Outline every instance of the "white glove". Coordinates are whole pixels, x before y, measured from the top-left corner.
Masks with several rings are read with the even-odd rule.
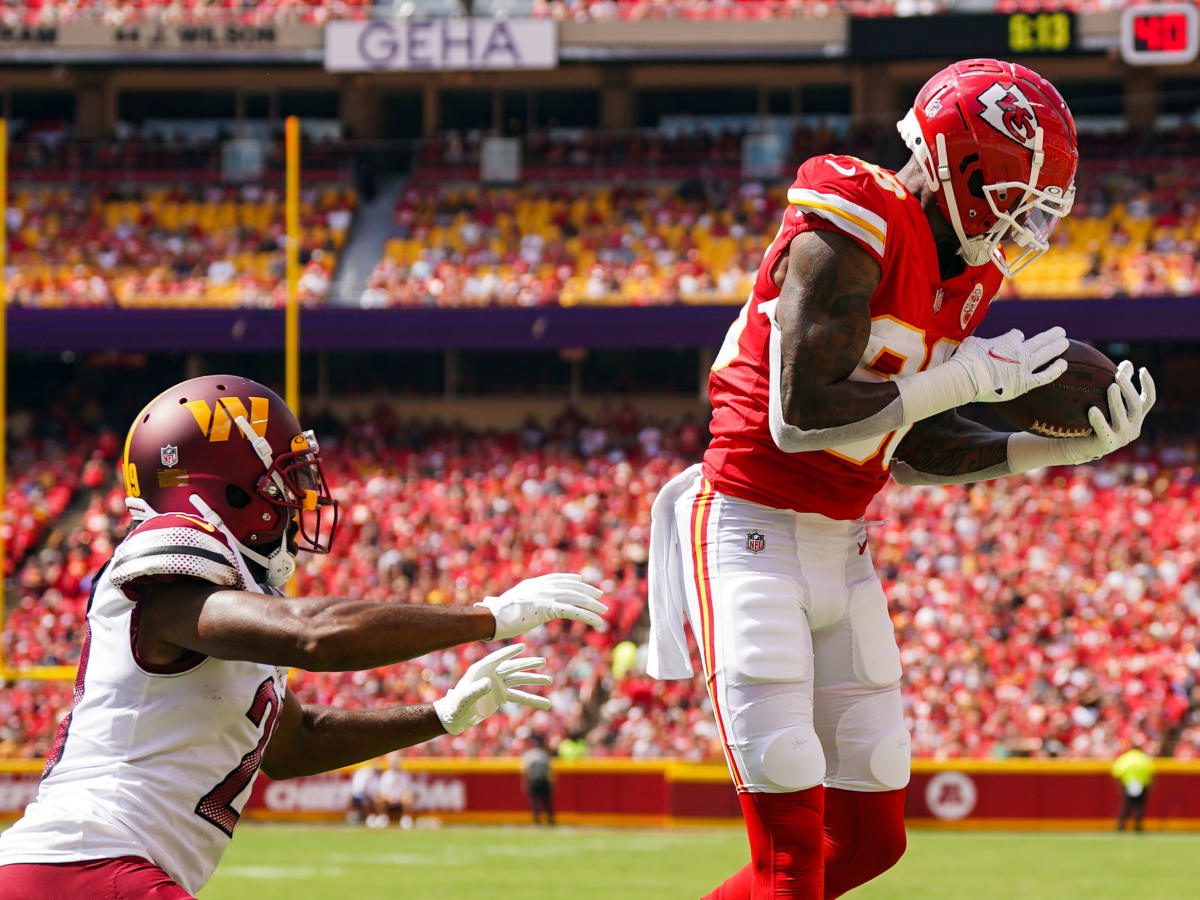
[[[1069,347],[1064,328],[1055,327],[1026,339],[1020,330],[1014,329],[996,338],[986,339],[966,337],[949,361],[965,365],[977,392],[971,402],[1004,402],[1054,381],[1066,371],[1068,363],[1059,358]]]
[[[498,650],[471,665],[456,685],[444,696],[432,703],[446,733],[459,734],[493,713],[504,703],[510,701],[548,711],[551,706],[550,700],[515,688],[519,685],[547,685],[552,683],[551,676],[527,671],[543,666],[547,660],[540,657],[515,658],[525,649],[524,644],[514,644]]]
[[[1127,360],[1118,365],[1114,383],[1108,387],[1109,416],[1107,420],[1099,407],[1091,406],[1088,415],[1094,433],[1083,437],[1055,439],[1020,432],[1011,436],[1008,443],[1009,464],[1013,474],[1047,466],[1074,465],[1091,461],[1109,454],[1127,445],[1139,437],[1144,419],[1156,400],[1155,383],[1146,368],[1139,369],[1140,394],[1132,383],[1133,365]]]
[[[587,583],[577,574],[555,573],[524,580],[498,597],[488,597],[474,605],[487,608],[495,618],[497,628],[491,640],[502,640],[525,632],[554,618],[565,618],[582,622],[601,631],[605,630],[606,624],[601,617],[608,608],[597,600],[602,594],[601,590]]]

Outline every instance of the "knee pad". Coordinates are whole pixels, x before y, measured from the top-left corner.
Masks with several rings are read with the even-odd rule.
[[[851,597],[849,617],[852,635],[854,674],[861,683],[876,687],[885,687],[899,680],[901,673],[900,655],[882,587],[876,578],[854,587]]]
[[[910,774],[910,737],[904,725],[900,694],[898,687],[889,690],[862,694],[856,697],[838,719],[834,737],[837,758],[836,771],[831,778],[831,786],[862,791],[896,790],[907,786]]]
[[[814,787],[822,783],[825,773],[825,756],[815,730],[805,726],[796,726],[779,731],[767,741],[762,753],[762,772],[769,785],[778,792],[793,792]]]
[[[889,790],[898,790],[906,787],[910,779],[911,759],[911,751],[910,736],[905,728],[901,727],[887,732],[875,746],[870,755],[869,766],[871,774],[881,786]]]

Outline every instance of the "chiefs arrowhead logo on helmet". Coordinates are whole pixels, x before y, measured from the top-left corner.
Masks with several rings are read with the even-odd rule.
[[[980,117],[999,132],[1027,149],[1033,150],[1038,121],[1032,103],[1016,84],[1003,85],[999,82],[995,82],[977,97],[983,108]]]
[[[962,259],[971,267],[991,263],[1006,276],[1014,275],[1049,248],[1049,237],[1056,223],[1070,213],[1075,195],[1074,178],[1078,161],[1077,137],[1073,117],[1057,89],[1043,77],[1023,65],[985,58],[958,61],[934,75],[919,91],[911,109],[896,126],[922,172],[928,189],[936,193],[937,209],[956,234]]]

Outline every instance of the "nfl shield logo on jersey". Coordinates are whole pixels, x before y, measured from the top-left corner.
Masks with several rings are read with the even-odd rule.
[[[765,536],[762,532],[752,531],[747,533],[747,548],[752,552],[757,553],[762,552],[765,548]]]
[[[178,462],[178,449],[176,445],[165,445],[160,448],[160,460],[162,465],[167,468],[174,467]]]

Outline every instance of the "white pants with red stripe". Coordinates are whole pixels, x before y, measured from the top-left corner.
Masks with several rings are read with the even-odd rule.
[[[688,619],[700,648],[708,687],[733,779],[740,792],[791,792],[819,785],[862,792],[904,788],[909,778],[909,736],[904,723],[899,685],[900,659],[883,590],[873,568],[864,524],[767,507],[716,492],[707,480],[701,478],[675,502],[675,520],[684,567]]]

